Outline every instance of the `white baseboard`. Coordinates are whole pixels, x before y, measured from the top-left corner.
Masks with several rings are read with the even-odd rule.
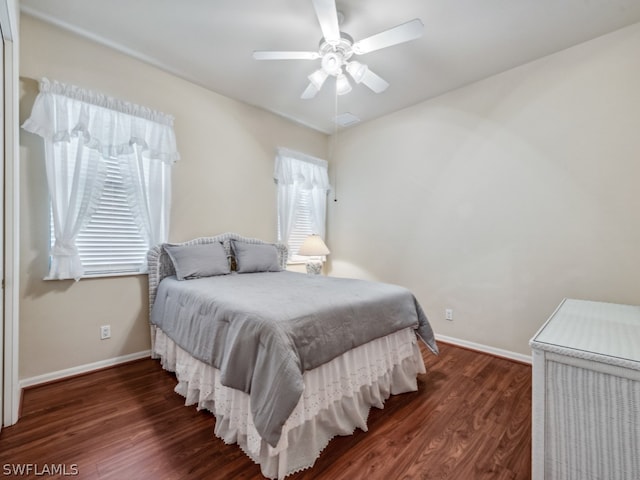
[[[19,387],[22,389],[57,380],[113,366],[131,361],[149,357],[151,356],[150,350],[130,354],[62,370],[19,380]],[[443,335],[435,334],[436,340],[462,347],[505,358],[528,364],[532,364],[532,357],[530,356],[460,339]]]
[[[477,351],[512,360],[528,364],[532,364],[532,358],[530,355],[526,355],[489,346],[451,337],[437,334],[435,334],[436,340]]]
[[[19,380],[19,385],[20,389],[30,387],[49,382],[58,380],[77,375],[91,372],[97,370],[144,358],[148,358],[151,354],[150,350],[146,350],[105,360],[66,369]]]

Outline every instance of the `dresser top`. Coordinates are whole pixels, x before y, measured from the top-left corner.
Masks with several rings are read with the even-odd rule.
[[[640,306],[625,305],[581,300],[565,299],[529,343],[533,349],[540,349],[577,357],[588,358],[605,362],[619,364],[621,360],[625,365],[635,369],[640,369]]]

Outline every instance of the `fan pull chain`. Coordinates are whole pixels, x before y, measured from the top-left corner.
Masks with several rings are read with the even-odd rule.
[[[334,157],[336,149],[338,138],[339,125],[337,121],[338,117],[338,101],[337,84],[336,86],[334,96],[334,114],[333,121],[334,131],[331,137],[330,146],[329,157],[333,162],[333,175],[334,179],[333,184],[333,201],[336,202],[338,201],[337,196],[337,164]]]

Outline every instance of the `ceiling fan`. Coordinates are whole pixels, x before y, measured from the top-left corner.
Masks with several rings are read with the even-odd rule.
[[[341,95],[351,92],[352,88],[346,73],[351,77],[356,84],[362,83],[376,93],[380,93],[388,89],[389,83],[369,69],[367,65],[351,59],[353,55],[361,55],[402,43],[418,38],[422,35],[424,26],[421,20],[417,18],[356,42],[349,35],[339,30],[339,14],[334,0],[312,0],[313,5],[323,34],[318,51],[253,51],[253,58],[257,60],[312,60],[321,59],[320,68],[314,71],[308,78],[310,83],[301,95],[301,99],[311,99],[318,93],[329,76],[336,77],[336,94]]]

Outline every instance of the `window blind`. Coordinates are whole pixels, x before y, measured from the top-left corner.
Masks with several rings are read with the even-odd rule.
[[[289,262],[304,262],[308,260],[308,257],[299,256],[298,252],[308,235],[314,233],[311,218],[310,192],[303,190],[300,193],[296,207],[296,219],[287,243],[289,250]]]

